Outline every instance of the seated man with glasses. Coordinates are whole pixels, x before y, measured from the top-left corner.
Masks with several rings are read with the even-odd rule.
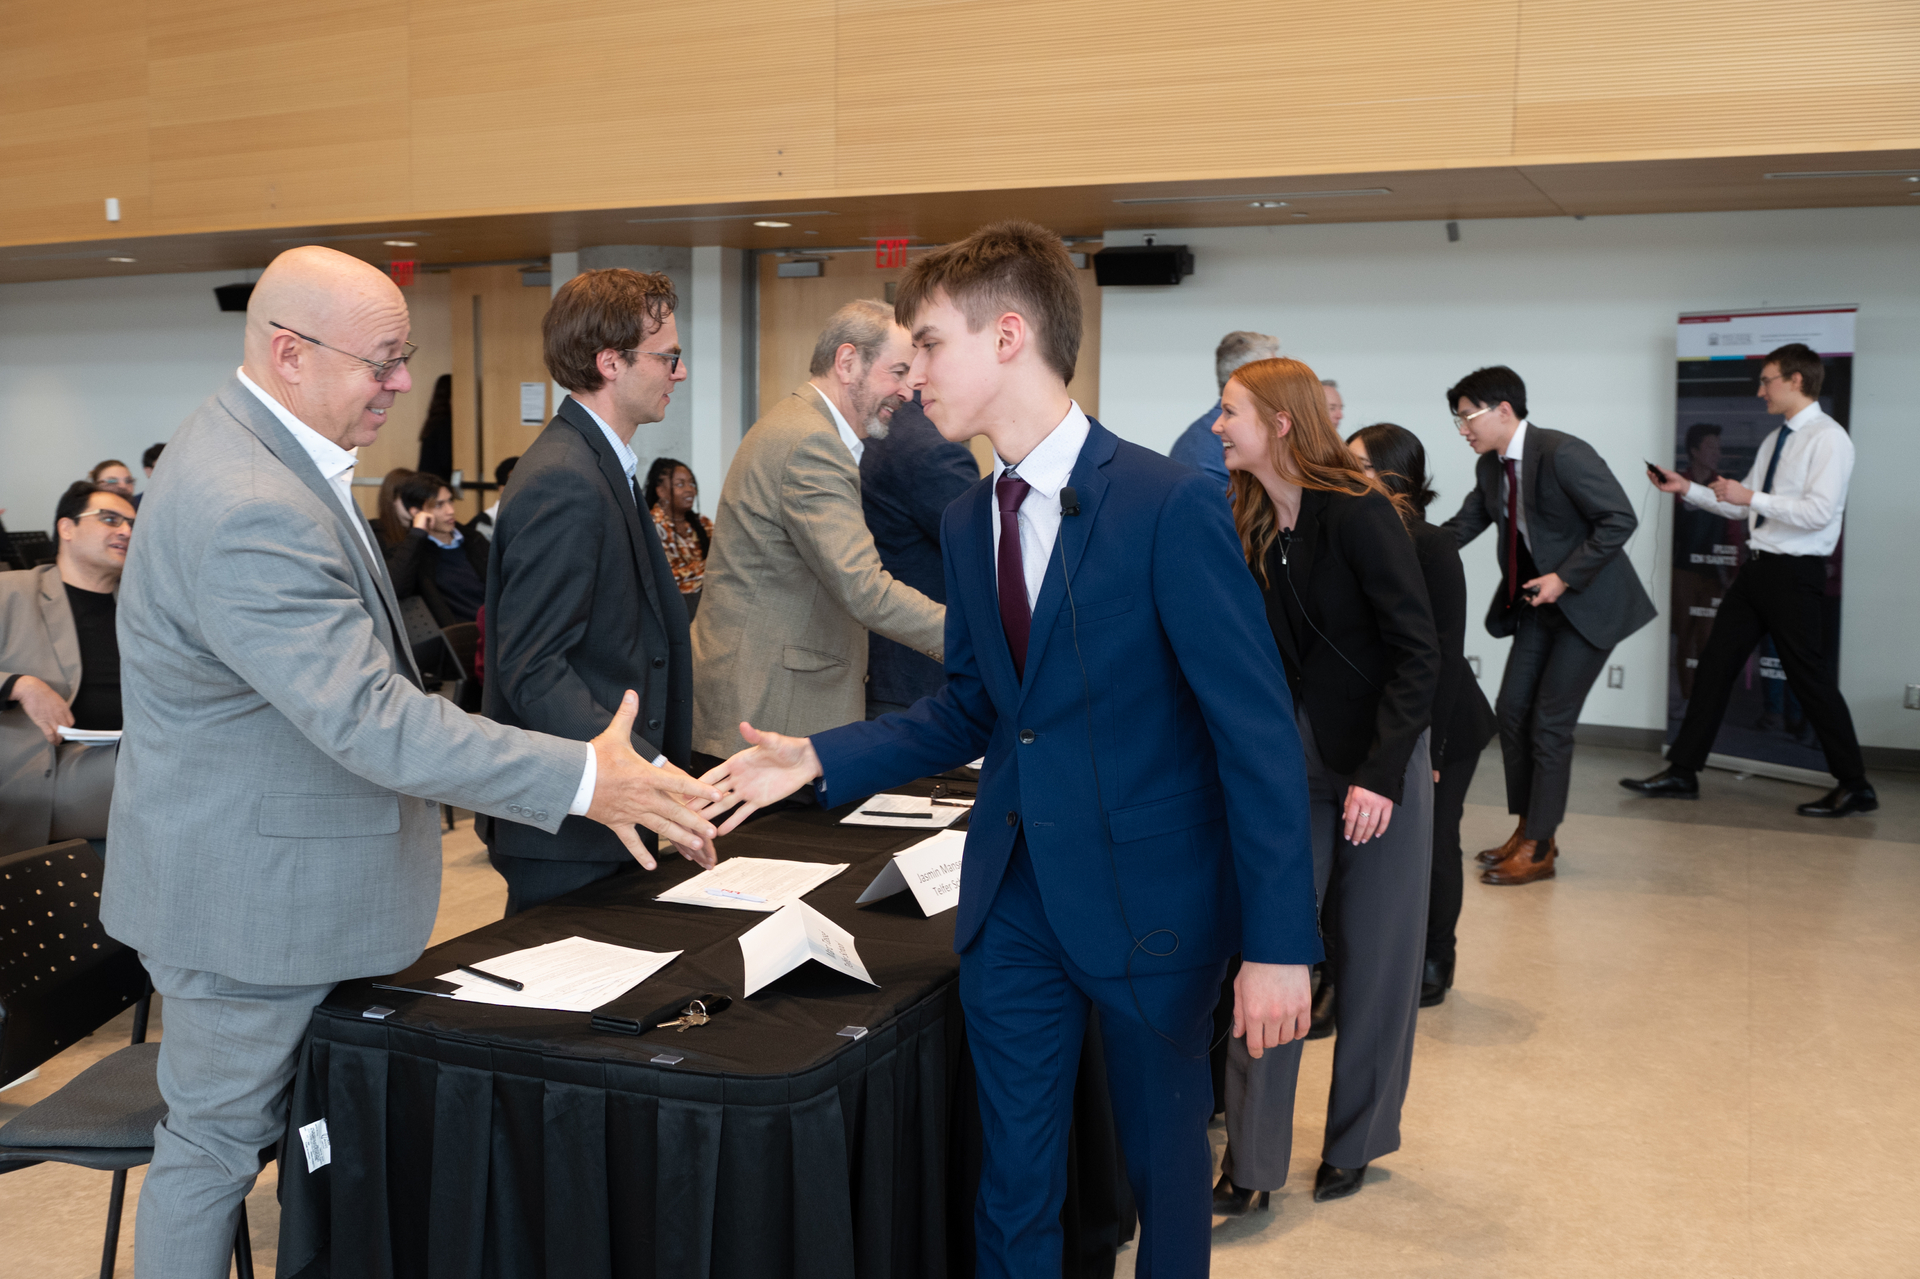
[[[25,572],[0,573],[0,855],[71,838],[104,839],[112,791],[117,744],[62,742],[60,728],[119,730],[122,724],[119,651],[116,634],[116,595],[135,518],[133,504],[116,487],[80,480],[63,495],[56,508],[57,561]]]

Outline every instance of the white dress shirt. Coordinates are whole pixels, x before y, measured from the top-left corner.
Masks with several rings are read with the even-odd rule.
[[[303,423],[240,369],[236,371],[240,381],[285,427],[310,458],[335,495],[348,516],[348,524],[357,530],[374,563],[384,562],[373,542],[367,520],[360,514],[351,494],[352,473],[357,463],[356,453],[342,448]]]
[[[1747,519],[1749,547],[1772,554],[1828,556],[1840,538],[1846,495],[1855,454],[1849,434],[1815,404],[1809,405],[1764,438],[1743,484],[1754,492],[1749,508],[1719,501],[1705,484],[1692,483],[1684,496],[1690,504],[1730,519]],[[1760,491],[1780,430],[1788,431],[1770,493]],[[1765,516],[1765,523],[1755,527],[1757,518]]]
[[[1501,458],[1515,461],[1515,473],[1524,483],[1523,450],[1523,440],[1529,423],[1524,418],[1517,426]],[[1516,506],[1518,532],[1531,555],[1531,547],[1523,494]],[[1503,513],[1506,509],[1508,499],[1506,473],[1503,461],[1500,494]]]
[[[993,477],[996,488],[1001,475],[1010,469],[1031,488],[1018,512],[1019,537],[1029,609],[1035,607],[1055,545],[1062,520],[1058,493],[1066,485],[1090,431],[1089,420],[1076,402],[1071,402],[1064,418],[1023,460],[1010,468],[996,453]],[[996,566],[1001,533],[1001,520],[996,492],[993,507],[993,546]]]
[[[857,467],[860,463],[863,456],[865,441],[856,434],[837,406],[818,386],[813,387],[828,408],[840,437],[852,455]]]
[[[603,433],[614,451],[631,485],[637,479],[637,457],[628,443],[620,438],[604,419],[576,398],[574,402],[590,417]]]

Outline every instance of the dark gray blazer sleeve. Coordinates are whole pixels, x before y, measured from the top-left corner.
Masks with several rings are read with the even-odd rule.
[[[1587,442],[1568,436],[1554,453],[1554,479],[1590,526],[1590,534],[1553,570],[1575,591],[1584,590],[1627,543],[1638,523],[1630,502],[1614,475]]]
[[[1456,546],[1463,547],[1472,541],[1493,522],[1493,514],[1488,511],[1478,480],[1479,469],[1476,465],[1475,480],[1456,514],[1441,526],[1454,534]]]

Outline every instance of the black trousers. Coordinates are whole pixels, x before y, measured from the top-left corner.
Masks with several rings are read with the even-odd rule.
[[[1565,814],[1574,744],[1574,728],[1588,692],[1603,669],[1610,651],[1590,644],[1554,605],[1521,608],[1496,705],[1510,813],[1524,818],[1527,838],[1545,841],[1553,836]]]
[[[1668,753],[1671,765],[1696,771],[1705,765],[1728,705],[1734,683],[1762,636],[1771,636],[1786,679],[1823,748],[1831,773],[1844,785],[1864,784],[1864,765],[1850,711],[1838,687],[1832,657],[1825,650],[1824,605],[1825,557],[1757,554],[1740,569],[1722,601],[1694,676],[1692,693],[1680,731]]]
[[[1441,765],[1438,782],[1434,785],[1432,851],[1425,958],[1449,964],[1456,956],[1456,927],[1462,906],[1464,886],[1460,829],[1465,799],[1480,758],[1477,752]]]
[[[508,893],[505,915],[509,917],[578,889],[633,868],[639,864],[630,859],[622,861],[592,860],[561,860],[503,855],[489,849],[489,862],[507,883]]]

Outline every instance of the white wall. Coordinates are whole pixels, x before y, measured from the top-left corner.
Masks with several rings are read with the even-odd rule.
[[[212,287],[245,280],[246,272],[220,272],[0,285],[0,506],[10,529],[49,528],[58,495],[104,458],[124,459],[140,482],[139,457],[149,445],[166,440],[197,405],[219,388],[241,362],[243,314],[218,312]]]
[[[1664,616],[1621,644],[1612,659],[1627,668],[1623,690],[1595,687],[1582,722],[1663,728],[1671,508],[1648,491],[1640,459],[1672,455],[1675,403],[1674,326],[1680,311],[1811,303],[1859,303],[1851,431],[1859,451],[1847,515],[1841,678],[1864,744],[1920,748],[1920,713],[1900,709],[1903,686],[1920,678],[1920,592],[1911,562],[1920,538],[1920,505],[1911,496],[1920,463],[1914,395],[1920,383],[1920,208],[1466,221],[1450,245],[1439,222],[1161,230],[1158,243],[1187,243],[1196,255],[1196,273],[1176,288],[1107,288],[1102,302],[1102,421],[1124,437],[1161,451],[1215,398],[1211,351],[1221,335],[1238,327],[1275,333],[1288,353],[1340,382],[1347,406],[1346,430],[1384,419],[1413,429],[1426,444],[1440,497],[1433,514],[1449,516],[1470,484],[1473,458],[1449,425],[1443,393],[1460,375],[1485,364],[1508,363],[1526,379],[1533,419],[1593,441],[1646,516],[1629,553]],[[1464,553],[1476,618],[1499,580],[1489,537]],[[1483,657],[1488,693],[1497,687],[1506,647],[1474,623],[1466,649]],[[1141,243],[1144,232],[1113,232],[1107,244]]]

